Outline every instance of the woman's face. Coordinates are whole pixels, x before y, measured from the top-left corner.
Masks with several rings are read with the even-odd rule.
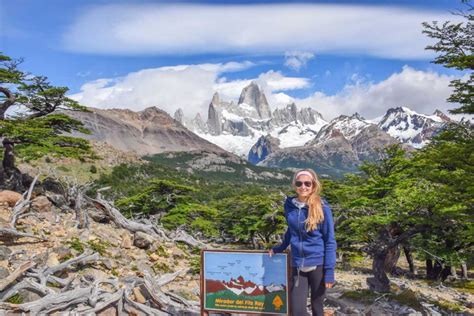
[[[311,177],[307,175],[301,175],[296,178],[295,183],[295,190],[297,194],[300,199],[304,199],[308,198],[311,194],[312,193],[314,184]]]

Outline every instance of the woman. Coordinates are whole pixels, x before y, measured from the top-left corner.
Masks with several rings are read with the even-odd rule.
[[[334,271],[336,260],[336,243],[334,235],[334,225],[331,210],[327,202],[320,198],[321,185],[315,172],[309,168],[295,172],[292,183],[296,193],[295,197],[287,197],[284,208],[284,212],[288,227],[281,245],[273,248],[269,251],[270,257],[275,253],[281,252],[291,245],[292,268],[292,283],[290,295],[292,315],[297,316],[307,315],[306,305],[309,289],[311,290],[311,303],[312,315],[323,315],[323,301],[325,288],[331,288],[334,283]]]

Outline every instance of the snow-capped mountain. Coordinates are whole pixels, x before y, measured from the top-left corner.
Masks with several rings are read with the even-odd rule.
[[[208,293],[219,292],[217,291],[228,290],[232,292],[237,295],[255,296],[259,296],[265,294],[273,292],[285,291],[285,286],[281,284],[277,285],[273,284],[266,286],[260,284],[256,284],[249,280],[245,280],[241,275],[237,279],[232,278],[228,281],[222,280],[206,280],[206,289]]]
[[[184,117],[182,110],[175,111],[174,118],[201,137],[221,147],[242,157],[247,157],[251,149],[258,141],[262,137],[270,136],[279,140],[279,148],[300,146],[314,138],[323,125],[328,124],[318,112],[310,108],[298,109],[294,103],[289,104],[285,107],[271,112],[265,95],[256,83],[252,83],[243,89],[237,104],[221,100],[219,94],[215,93],[209,105],[207,122],[203,123],[202,118],[198,115],[192,120]]]
[[[417,113],[406,107],[398,107],[387,110],[387,112],[378,124],[379,128],[385,131],[393,137],[399,140],[400,142],[408,144],[416,148],[420,148],[426,145],[432,137],[438,133],[446,123],[451,121],[447,116],[437,109],[434,114],[429,116]]]
[[[372,124],[366,120],[357,113],[353,114],[355,115],[350,116],[342,115],[334,119],[328,124],[323,127],[318,133],[314,139],[307,143],[307,145],[312,145],[324,142],[330,139],[336,134],[341,134],[349,141],[356,137],[360,132]]]
[[[208,109],[208,117],[205,123],[199,115],[190,120],[184,117],[181,109],[175,113],[175,119],[204,139],[240,156],[245,157],[252,163],[272,167],[310,167],[325,173],[340,175],[345,172],[354,172],[363,161],[379,159],[380,154],[379,149],[388,145],[400,143],[408,150],[424,147],[433,136],[437,134],[450,119],[439,110],[431,115],[419,114],[406,107],[391,108],[382,116],[368,120],[357,113],[350,115],[342,115],[327,122],[320,113],[309,107],[299,109],[294,102],[271,112],[266,97],[257,84],[252,83],[242,90],[238,103],[222,101],[217,93],[213,96]]]

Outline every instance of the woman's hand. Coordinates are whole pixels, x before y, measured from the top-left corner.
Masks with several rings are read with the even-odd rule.
[[[268,253],[270,257],[272,257],[274,253],[272,249],[270,249]]]
[[[325,283],[325,287],[328,288],[332,288],[334,284],[335,283]]]

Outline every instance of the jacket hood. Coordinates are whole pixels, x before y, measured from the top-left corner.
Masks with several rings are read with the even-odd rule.
[[[294,196],[287,196],[286,200],[285,201],[285,205],[284,205],[286,210],[289,211],[298,210],[298,206],[292,201],[298,197]],[[308,207],[306,206],[302,207],[304,208]]]

